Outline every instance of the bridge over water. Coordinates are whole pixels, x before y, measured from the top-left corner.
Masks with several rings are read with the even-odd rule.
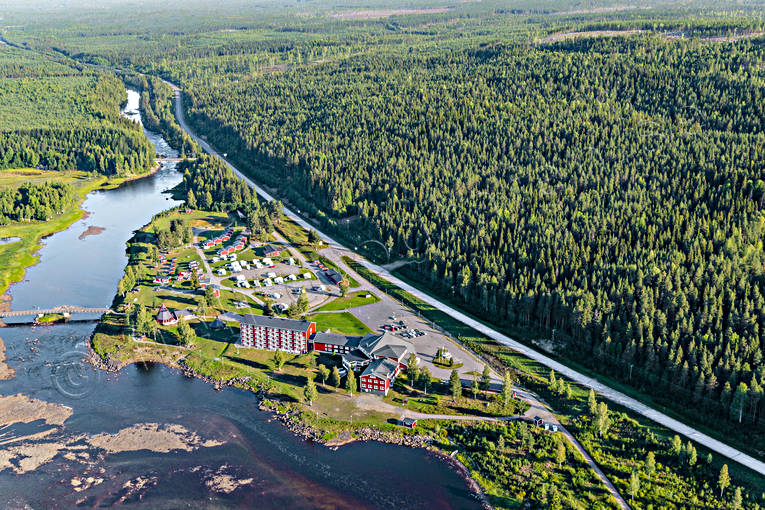
[[[96,307],[86,307],[66,305],[63,305],[48,309],[17,310],[0,312],[0,318],[12,317],[35,316],[39,314],[62,314],[66,313],[70,314],[81,313],[98,313],[102,314],[112,311],[108,308]]]
[[[197,159],[195,158],[180,158],[161,157],[153,159],[156,162],[176,162],[189,161],[193,161]]]

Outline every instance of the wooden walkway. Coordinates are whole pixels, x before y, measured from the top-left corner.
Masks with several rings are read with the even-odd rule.
[[[107,313],[111,311],[109,308],[93,308],[65,305],[60,306],[49,309],[44,309],[22,310],[0,312],[0,318],[9,317],[19,317],[42,314],[60,314],[67,313],[71,314],[78,313]]]

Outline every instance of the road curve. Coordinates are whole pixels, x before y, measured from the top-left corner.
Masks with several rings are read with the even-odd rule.
[[[305,229],[313,229],[328,246],[341,255],[348,256],[375,274],[486,336],[552,369],[570,379],[597,392],[606,398],[646,417],[677,433],[690,439],[718,454],[728,458],[765,476],[765,463],[662,413],[639,401],[565,365],[493,329],[399,279],[384,268],[365,259],[305,221],[293,211],[286,207],[283,213]],[[215,151],[208,143],[196,136],[186,123],[182,105],[182,98],[179,88],[172,83],[166,82],[174,90],[176,98],[175,103],[176,117],[181,127],[210,154],[219,157],[236,175],[242,179],[265,200],[276,200],[273,196],[241,172]]]

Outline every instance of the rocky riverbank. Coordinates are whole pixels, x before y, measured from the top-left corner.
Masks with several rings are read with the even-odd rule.
[[[346,432],[326,441],[316,429],[303,421],[300,416],[300,411],[287,409],[282,410],[277,403],[262,398],[259,403],[259,409],[268,412],[298,437],[335,449],[348,444],[359,441],[374,441],[414,448],[422,448],[437,456],[459,474],[462,479],[467,483],[471,492],[481,503],[484,509],[489,510],[493,509],[484,491],[470,473],[467,467],[459,460],[433,445],[433,438],[427,435],[394,433],[366,427]]]
[[[200,373],[181,362],[170,362],[166,360],[151,360],[179,370],[185,376],[199,379],[213,386],[217,391],[226,386],[251,391],[258,401],[259,409],[268,413],[299,438],[335,449],[355,442],[374,441],[413,448],[422,448],[437,456],[445,462],[463,478],[468,485],[471,492],[481,503],[485,509],[491,509],[487,496],[480,486],[471,476],[468,468],[456,458],[449,455],[433,444],[433,438],[427,435],[405,433],[403,428],[399,433],[367,427],[344,431],[331,438],[326,438],[323,433],[304,420],[301,415],[302,411],[267,398],[266,394],[259,388],[254,388],[249,377],[244,377],[221,381]],[[117,362],[108,356],[102,358],[91,348],[87,361],[97,368],[110,371],[118,371],[128,364],[144,362],[146,360],[132,360]]]

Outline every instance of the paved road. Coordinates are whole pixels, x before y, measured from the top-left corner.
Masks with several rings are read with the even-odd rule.
[[[377,275],[488,337],[560,373],[569,379],[592,389],[607,398],[660,424],[665,427],[702,445],[710,450],[739,463],[765,476],[765,463],[662,413],[639,401],[607,386],[587,375],[576,371],[545,355],[495,330],[404,282],[382,267],[364,259],[312,225],[308,223],[291,210],[285,206],[284,213],[303,228],[313,229],[328,246],[329,258],[336,263],[341,262],[340,256],[348,256]],[[273,196],[242,173],[218,154],[209,144],[195,135],[185,121],[179,87],[170,84],[176,95],[176,116],[182,128],[210,154],[220,157],[235,174],[242,179],[262,197],[267,200],[276,200]]]
[[[529,420],[535,417],[540,417],[546,422],[558,425],[558,430],[593,470],[623,510],[631,510],[626,501],[584,448],[572,434],[559,421],[546,404],[541,402],[535,394],[521,389],[516,389],[517,396],[529,404],[529,409],[522,415],[493,417],[435,414],[429,414],[408,410],[383,401],[378,398],[373,398],[367,394],[360,394],[355,397],[355,403],[358,408],[378,411],[420,420],[432,419],[462,421],[479,421],[502,422],[506,421]]]

